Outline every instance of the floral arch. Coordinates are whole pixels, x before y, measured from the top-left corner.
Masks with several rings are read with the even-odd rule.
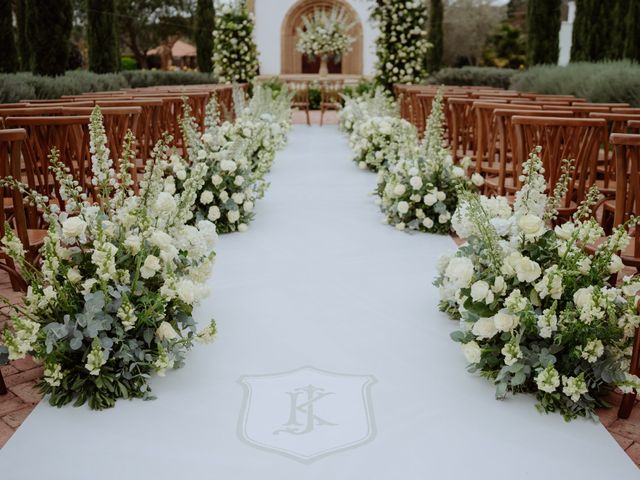
[[[283,22],[281,32],[281,74],[297,74],[302,73],[302,55],[296,50],[297,36],[297,28],[302,25],[302,18],[316,9],[321,8],[330,9],[334,7],[344,7],[355,23],[351,33],[356,40],[353,45],[352,51],[342,58],[342,73],[361,75],[363,71],[363,26],[358,14],[349,3],[343,0],[300,0],[288,10]]]

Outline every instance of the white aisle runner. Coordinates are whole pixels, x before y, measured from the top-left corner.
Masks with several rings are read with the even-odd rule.
[[[152,381],[157,401],[120,401],[114,409],[96,413],[84,408],[53,409],[43,402],[0,452],[1,480],[78,479],[360,480],[499,479],[567,479],[638,478],[638,470],[602,426],[584,420],[566,424],[559,415],[540,416],[534,408],[532,399],[524,396],[501,402],[494,400],[491,383],[468,374],[459,347],[447,338],[456,325],[437,310],[437,291],[431,284],[438,256],[455,248],[449,237],[404,234],[380,224],[380,216],[369,195],[375,185],[375,175],[357,170],[347,145],[335,127],[296,126],[286,150],[278,156],[271,178],[272,186],[257,210],[257,219],[247,233],[221,237],[211,296],[196,315],[203,324],[210,315],[218,319],[219,339],[212,345],[199,347],[190,354],[185,368]]]

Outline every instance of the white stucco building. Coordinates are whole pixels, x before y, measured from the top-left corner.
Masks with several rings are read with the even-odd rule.
[[[305,73],[306,66],[301,54],[296,51],[296,30],[302,23],[302,17],[317,8],[344,7],[356,23],[352,33],[356,39],[352,52],[346,55],[337,67],[343,74],[369,75],[373,74],[375,60],[374,43],[378,33],[368,18],[371,2],[364,0],[249,0],[248,5],[255,15],[255,35],[260,54],[260,72],[264,75],[291,74]]]

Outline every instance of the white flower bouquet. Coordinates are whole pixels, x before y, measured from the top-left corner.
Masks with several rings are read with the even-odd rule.
[[[397,102],[382,88],[378,87],[372,91],[358,96],[351,97],[345,96],[343,108],[338,111],[339,129],[349,136],[352,135],[356,126],[365,120],[369,115],[386,116],[399,116]]]
[[[356,125],[350,139],[350,144],[354,152],[354,160],[361,169],[368,169],[375,171],[394,163],[401,158],[413,155],[417,147],[418,141],[417,130],[412,124],[401,118],[388,116],[371,116]]]
[[[550,197],[545,194],[546,187],[538,149],[532,153],[524,168],[524,186],[517,196],[513,210],[505,198],[490,198],[467,195],[453,218],[454,229],[466,242],[453,257],[442,259],[435,284],[441,291],[441,309],[460,321],[460,330],[452,334],[453,340],[460,342],[470,370],[492,380],[496,386],[498,399],[510,393],[534,392],[541,412],[559,412],[567,419],[583,416],[595,418],[594,408],[606,405],[604,398],[614,385],[628,391],[640,385],[639,379],[627,374],[633,336],[639,322],[636,294],[640,289],[640,280],[626,277],[620,286],[608,285],[609,276],[620,271],[623,265],[616,253],[630,240],[623,225],[607,239],[597,243],[604,233],[590,213],[599,195],[595,188],[570,222],[551,228],[561,198],[566,195],[571,166],[566,163],[564,174]],[[594,244],[600,245],[591,249],[584,248]]]
[[[355,40],[354,36],[349,35],[349,31],[353,28],[354,24],[350,20],[348,15],[345,9],[335,7],[330,10],[318,8],[311,13],[302,17],[303,26],[297,30],[298,35],[297,50],[301,53],[314,57],[319,56],[335,55],[340,57],[349,52]]]
[[[12,178],[2,179],[3,185],[19,189],[39,207],[49,225],[48,235],[40,252],[41,266],[28,265],[21,243],[7,226],[3,244],[3,251],[15,260],[29,286],[23,305],[12,305],[12,327],[5,330],[3,339],[12,360],[30,354],[44,364],[44,377],[39,386],[52,405],[60,406],[72,402],[77,406],[87,402],[91,409],[111,408],[119,398],[150,398],[149,378],[153,372],[162,376],[167,369],[180,367],[184,362],[186,351],[197,341],[210,341],[215,333],[215,322],[198,333],[192,314],[193,307],[208,293],[206,283],[212,268],[217,234],[214,226],[209,220],[187,225],[192,216],[191,209],[206,172],[205,168],[195,167],[179,195],[165,191],[162,163],[167,162],[171,151],[164,140],[158,143],[146,168],[139,196],[132,194],[130,173],[135,141],[131,132],[127,134],[119,170],[115,172],[106,141],[100,110],[96,106],[90,124],[91,137],[93,200],[89,201],[60,161],[56,149],[52,151],[51,162],[64,204],[63,211]]]
[[[470,159],[464,158],[460,166],[454,165],[451,153],[444,145],[442,96],[438,95],[434,100],[432,111],[428,120],[425,136],[419,148],[411,154],[394,163],[388,163],[387,168],[379,169],[378,176],[377,200],[385,217],[385,221],[400,230],[423,231],[435,233],[449,233],[451,226],[451,218],[458,205],[458,197],[461,191],[471,190],[475,188],[466,173],[471,163]]]

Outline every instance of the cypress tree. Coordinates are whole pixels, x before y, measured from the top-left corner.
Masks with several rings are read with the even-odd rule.
[[[50,0],[26,0],[26,35],[29,40],[32,62],[32,72],[37,75],[57,76],[65,73],[69,51],[69,40],[72,27],[73,8],[71,0],[57,0],[53,9]]]
[[[89,70],[96,73],[107,73],[114,72],[119,70],[119,56],[117,34],[115,18],[116,10],[115,0],[86,0],[87,10],[87,32],[89,60]]]
[[[626,27],[625,30],[624,57],[635,61],[640,62],[640,0],[630,0],[625,23]]]
[[[25,10],[26,0],[15,0],[15,9],[17,24],[17,44],[20,61],[20,69],[23,71],[28,71],[31,67],[31,58],[28,39],[26,35],[26,14]]]
[[[610,32],[613,28],[623,28],[619,25],[611,25],[611,9],[612,5],[607,1],[605,2],[596,0],[592,2],[590,22],[589,26],[591,30],[589,37],[589,54],[587,58],[588,61],[600,61],[607,58],[609,51],[609,45],[611,37]]]
[[[608,37],[606,45],[606,53],[605,58],[610,59],[620,59],[624,57],[625,44],[626,24],[627,13],[630,6],[630,0],[610,0],[610,5],[609,12],[610,18],[608,24],[609,26],[607,30]]]
[[[557,64],[559,55],[559,36],[561,24],[561,0],[528,0],[527,27],[528,32],[527,49],[527,56],[529,65],[546,64]]]
[[[18,55],[14,35],[12,10],[10,1],[5,0],[0,3],[0,43],[2,50],[2,55],[0,55],[0,73],[13,73],[17,71],[19,66]]]
[[[430,0],[428,35],[427,39],[432,45],[427,54],[427,64],[429,71],[435,72],[442,67],[442,63],[444,43],[443,38],[443,19],[444,9],[442,0]]]
[[[215,12],[213,0],[198,0],[196,8],[195,27],[195,36],[197,51],[197,60],[199,71],[208,73],[213,71],[213,63],[212,59],[213,51],[213,32],[215,25]]]
[[[572,36],[571,61],[588,61],[590,58],[590,35],[594,27],[591,23],[591,11],[593,7],[592,0],[576,0],[576,15],[574,20]]]

